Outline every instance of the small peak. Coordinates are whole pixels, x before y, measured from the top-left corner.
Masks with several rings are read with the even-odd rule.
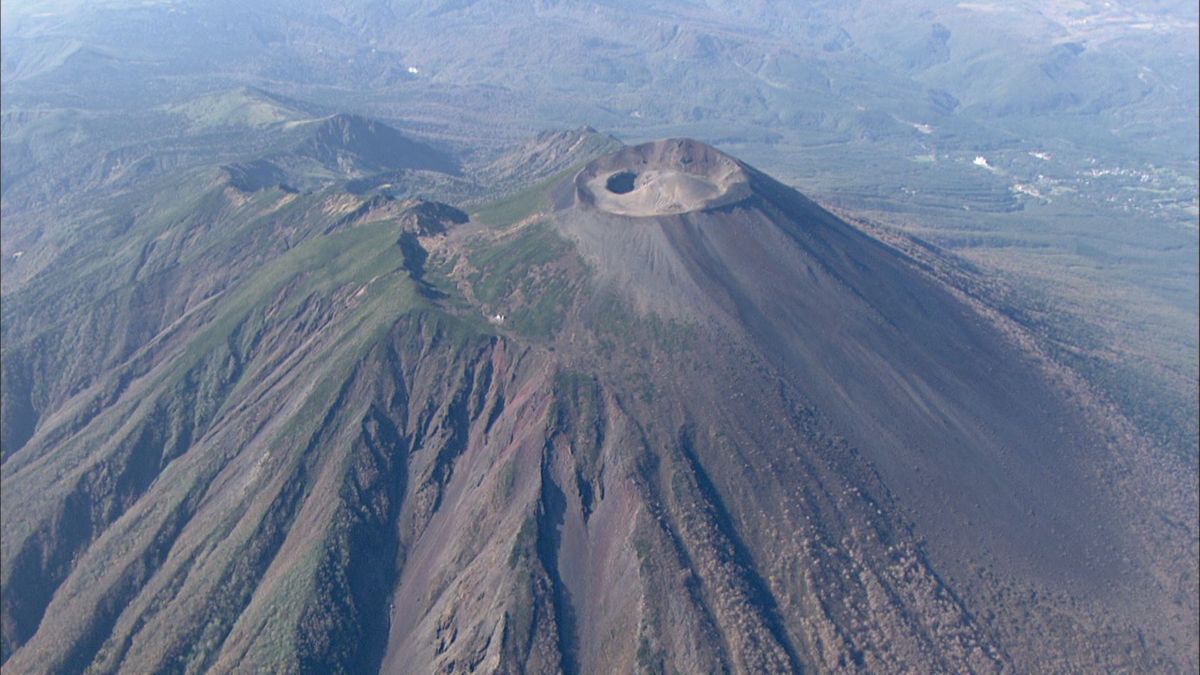
[[[269,161],[260,159],[247,162],[224,165],[219,168],[223,180],[230,186],[240,191],[249,193],[276,187],[287,190],[291,190],[286,185],[287,176],[278,166]]]
[[[469,216],[464,212],[452,206],[439,202],[420,199],[416,199],[407,205],[402,221],[406,229],[422,236],[441,233],[456,225],[468,222]]]
[[[325,119],[308,134],[308,138],[295,148],[297,153],[316,160],[330,169],[342,172],[351,167],[351,173],[366,174],[404,169],[416,169],[436,171],[455,175],[459,169],[456,161],[439,150],[409,138],[405,134],[381,121],[345,112],[334,114]]]

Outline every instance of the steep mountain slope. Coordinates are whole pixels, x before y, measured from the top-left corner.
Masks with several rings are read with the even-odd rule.
[[[297,166],[293,170],[323,170],[331,174],[356,176],[406,170],[423,170],[451,174],[459,171],[455,161],[443,153],[408,138],[396,130],[379,122],[353,115],[337,114],[325,119],[316,120],[296,128],[305,136],[293,147],[274,158],[277,163]]]
[[[145,203],[86,263],[78,250],[28,253],[47,262],[5,293],[2,556],[4,666],[13,672],[300,671],[643,672],[1075,669],[1187,670],[1196,668],[1196,489],[1065,371],[1032,350],[1019,330],[924,263],[863,234],[755,169],[698,142],[675,140],[617,149],[586,134],[531,142],[530,190],[468,216],[448,205],[331,189],[304,194],[224,173],[172,210]],[[508,159],[492,169],[500,182],[513,175]]]

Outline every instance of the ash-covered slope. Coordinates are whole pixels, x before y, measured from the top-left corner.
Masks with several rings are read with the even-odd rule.
[[[604,144],[584,144],[575,162],[535,144],[558,165],[581,168],[466,218],[452,207],[329,190],[306,195],[268,186],[247,192],[229,174],[182,206],[143,209],[75,278],[53,263],[14,287],[4,302],[3,621],[5,671],[566,672],[954,671],[1195,668],[1195,489],[1143,452],[1135,433],[1103,410],[1073,378],[1024,344],[1021,332],[917,260],[885,246],[739,161],[695,141],[675,139],[593,156]],[[55,296],[64,296],[46,322],[36,312]]]
[[[712,331],[760,356],[871,463],[931,537],[931,546],[962,562],[976,561],[981,547],[1014,563],[1061,575],[1064,583],[1092,583],[1107,589],[1121,573],[1114,558],[1101,552],[1123,535],[1114,527],[1112,506],[1093,496],[1088,468],[1100,445],[1038,363],[965,303],[918,271],[912,262],[838,220],[798,194],[709,147],[685,140],[660,142],[627,149],[590,165],[574,178],[574,201],[554,215],[556,223],[593,265],[600,284],[633,299],[638,308]],[[636,174],[634,190],[616,195],[604,185],[609,176]],[[1088,527],[1077,525],[1086,503]]]

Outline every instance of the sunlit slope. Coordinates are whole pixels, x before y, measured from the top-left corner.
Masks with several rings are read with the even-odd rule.
[[[603,145],[565,136],[534,141],[525,186],[468,215],[444,204],[329,188],[305,194],[277,186],[251,189],[226,170],[177,199],[149,200],[96,251],[30,248],[31,260],[45,260],[4,297],[3,575],[5,669],[13,672],[210,670],[547,672],[869,670],[1188,669],[1194,638],[1194,490],[1068,371],[1038,352],[1019,327],[934,263],[879,242],[734,157],[686,138],[628,147],[596,159]],[[620,199],[641,190],[635,210]]]

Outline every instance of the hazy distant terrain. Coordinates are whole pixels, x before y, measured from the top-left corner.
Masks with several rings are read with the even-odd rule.
[[[3,655],[6,671],[393,670],[536,672],[839,670],[1195,670],[1200,262],[1199,12],[1193,2],[834,2],[706,1],[180,2],[4,2],[0,54],[3,544]]]

